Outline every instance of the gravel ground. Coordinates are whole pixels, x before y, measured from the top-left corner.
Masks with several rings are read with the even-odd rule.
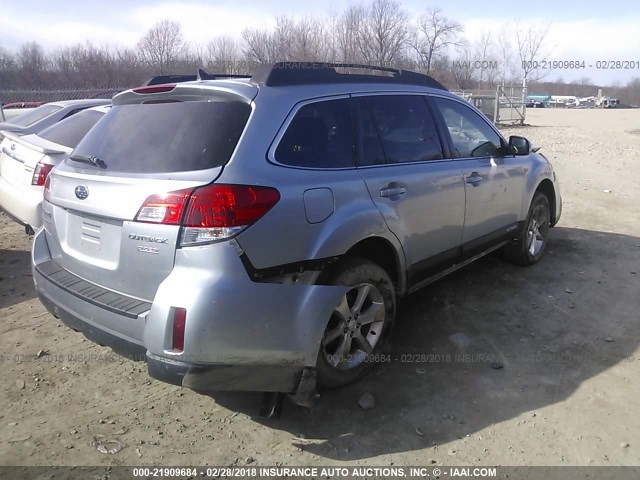
[[[507,265],[495,256],[487,257],[405,300],[401,307],[391,347],[394,361],[380,366],[366,379],[348,388],[324,393],[312,411],[286,403],[281,420],[257,420],[259,395],[231,393],[204,395],[148,379],[144,365],[115,356],[108,348],[97,347],[46,313],[34,294],[29,264],[30,239],[3,215],[0,219],[0,311],[2,367],[0,371],[0,465],[426,465],[640,465],[640,419],[637,408],[640,391],[640,226],[637,206],[640,202],[640,110],[532,110],[528,111],[530,126],[510,129],[506,132],[527,136],[553,161],[562,185],[564,212],[560,225],[552,231],[546,258],[530,269]],[[365,411],[357,402],[365,392],[372,396],[376,406]],[[118,453],[102,453],[115,446]]]

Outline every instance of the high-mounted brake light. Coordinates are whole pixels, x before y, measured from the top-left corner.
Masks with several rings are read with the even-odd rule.
[[[162,93],[171,91],[176,88],[176,84],[163,84],[161,85],[149,86],[134,88],[132,91],[139,94],[145,94]]]
[[[230,238],[254,223],[266,214],[281,199],[277,189],[269,187],[240,185],[221,185],[215,184],[193,190],[183,190],[160,195],[152,195],[145,202],[135,218],[136,221],[169,224],[180,224],[184,227],[180,244],[184,246],[203,244]]]
[[[32,179],[32,185],[37,186],[44,186],[50,172],[54,166],[50,164],[46,164],[41,161],[35,167]]]

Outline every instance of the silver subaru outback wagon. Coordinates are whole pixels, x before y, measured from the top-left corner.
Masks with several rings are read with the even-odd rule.
[[[99,344],[147,363],[151,377],[196,390],[245,390],[298,393],[350,384],[365,374],[384,345],[394,319],[398,299],[492,251],[502,249],[506,258],[522,266],[536,263],[544,253],[549,230],[561,217],[561,197],[552,165],[521,136],[506,140],[480,112],[429,77],[408,71],[369,68],[368,73],[343,73],[345,65],[314,63],[261,65],[250,78],[199,78],[176,84],[151,84],[116,95],[112,108],[47,179],[42,208],[43,228],[38,231],[32,247],[33,276],[40,299],[51,313]]]

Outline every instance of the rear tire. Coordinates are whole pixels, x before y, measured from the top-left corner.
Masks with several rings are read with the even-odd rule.
[[[534,196],[523,228],[517,239],[504,247],[504,256],[506,260],[514,264],[526,266],[535,264],[541,259],[545,252],[546,248],[551,216],[550,210],[549,201],[545,194],[537,192]]]
[[[349,257],[340,262],[326,274],[326,285],[343,285],[352,287],[335,307],[326,327],[320,346],[316,367],[318,386],[326,388],[336,388],[350,384],[364,376],[375,364],[371,359],[382,350],[395,316],[395,292],[393,284],[387,272],[376,264],[367,260],[356,257]]]

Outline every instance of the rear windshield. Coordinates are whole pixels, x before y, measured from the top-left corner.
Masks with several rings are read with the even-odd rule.
[[[40,106],[35,109],[20,115],[12,119],[10,123],[23,127],[28,127],[50,115],[64,107],[57,105],[46,104]]]
[[[134,173],[165,173],[208,169],[226,164],[231,157],[248,119],[251,108],[247,103],[231,100],[227,97],[208,101],[198,101],[121,105],[112,108],[81,141],[74,152],[74,156],[96,157],[106,164],[107,171]],[[86,163],[73,162],[86,168]]]
[[[92,110],[84,110],[49,127],[40,132],[38,136],[49,141],[72,148],[75,148],[80,141],[104,114],[104,112]]]

